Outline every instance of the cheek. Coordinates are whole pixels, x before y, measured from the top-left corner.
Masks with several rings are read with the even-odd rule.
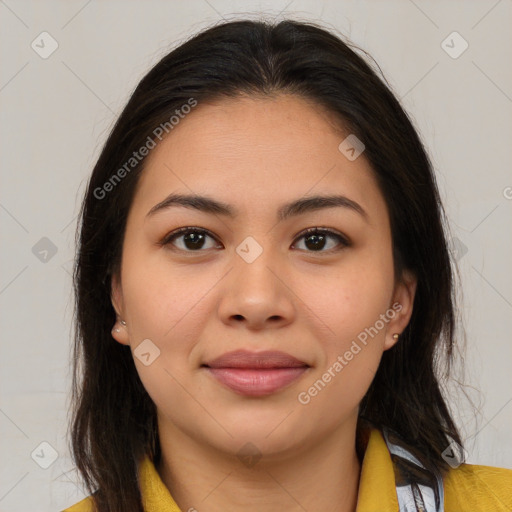
[[[298,403],[302,405],[308,413],[308,417],[313,419],[322,416],[325,426],[336,424],[343,420],[357,410],[373,379],[378,366],[382,352],[378,350],[373,350],[360,346],[357,354],[350,351],[351,343],[346,350],[336,354],[326,367],[300,389],[297,398]],[[348,360],[346,356],[347,351],[352,353],[352,359]]]
[[[369,251],[352,255],[337,268],[328,270],[306,278],[300,285],[300,295],[306,305],[315,312],[318,318],[324,323],[329,339],[339,341],[342,349],[347,340],[357,337],[360,332],[374,324],[390,305],[393,288],[392,262],[386,258],[377,258]]]
[[[313,378],[307,385],[312,385],[316,382],[315,388],[320,396],[318,402],[333,401],[338,404],[343,404],[349,408],[356,405],[362,398],[371,383],[381,359],[388,323],[381,318],[389,308],[393,287],[392,264],[390,260],[371,257],[365,258],[361,256],[356,264],[347,267],[351,271],[341,272],[325,277],[321,282],[317,279],[307,298],[308,305],[315,304],[314,308],[323,325],[329,327],[318,336],[325,356]]]
[[[183,330],[185,324],[189,327],[193,318],[192,327],[197,325],[201,318],[198,313],[201,309],[201,302],[220,277],[209,273],[199,272],[190,266],[182,265],[177,265],[168,261],[160,251],[148,252],[134,250],[126,256],[123,266],[123,291],[127,314],[136,330],[134,334],[141,336],[171,341],[177,331]]]
[[[382,355],[387,324],[381,320],[381,315],[385,315],[389,304],[390,289],[386,278],[382,278],[378,273],[368,273],[364,276],[345,277],[337,282],[338,288],[329,287],[328,300],[319,296],[311,299],[317,302],[319,316],[329,328],[328,332],[317,337],[322,348],[323,356],[315,372],[299,391],[306,394],[298,398],[301,404],[308,404],[320,414],[328,407],[334,415],[330,421],[335,422],[340,419],[340,415],[356,409],[369,387],[377,370]]]
[[[209,318],[207,308],[212,306],[208,301],[208,292],[222,276],[193,272],[184,267],[172,266],[163,258],[156,258],[135,251],[127,255],[123,263],[122,279],[126,315],[130,320],[130,342],[137,371],[146,390],[156,404],[166,410],[169,406],[169,399],[178,404],[188,396],[183,388],[191,388],[189,380],[195,364],[194,349]],[[139,346],[145,340],[150,340],[156,347],[149,345],[149,351],[158,355],[148,367],[143,363],[144,358],[138,360]]]

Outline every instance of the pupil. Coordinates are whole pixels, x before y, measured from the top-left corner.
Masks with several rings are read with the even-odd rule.
[[[314,235],[309,235],[306,239],[306,246],[310,249],[322,249],[325,241],[325,235],[319,234],[312,234]],[[311,239],[315,240],[313,244],[308,244],[308,240],[313,240]]]
[[[190,234],[186,234],[184,238],[185,244],[188,248],[196,249],[202,247],[202,243],[204,242],[204,235],[196,233],[188,233]]]

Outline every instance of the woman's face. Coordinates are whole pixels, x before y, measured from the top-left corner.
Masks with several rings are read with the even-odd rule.
[[[262,453],[280,455],[306,448],[345,428],[354,428],[359,404],[375,375],[382,353],[396,342],[392,335],[403,331],[410,317],[415,288],[415,279],[407,276],[402,284],[395,283],[390,225],[386,205],[364,156],[350,150],[350,139],[338,149],[349,133],[340,132],[325,111],[295,96],[282,95],[272,99],[242,98],[197,105],[148,156],[127,220],[120,276],[113,281],[112,299],[119,316],[127,323],[112,335],[118,342],[130,345],[141,381],[156,405],[163,429],[224,452],[235,453],[249,441]],[[229,369],[230,363],[222,363],[215,369],[204,366],[220,356],[239,349],[249,352],[280,351],[296,358],[303,366],[294,368],[285,358],[274,364],[280,368],[268,369],[236,359],[244,368]],[[171,195],[203,196],[230,209],[192,207],[165,200]],[[290,204],[317,196],[344,196],[346,200],[327,206],[286,208]],[[312,227],[332,231],[326,234],[303,234]],[[170,234],[183,227],[195,228],[186,233]]]

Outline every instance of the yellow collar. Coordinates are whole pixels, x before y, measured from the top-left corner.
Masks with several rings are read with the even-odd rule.
[[[362,464],[359,488],[358,504],[355,512],[396,512],[399,508],[396,494],[392,462],[387,447],[380,431],[372,428]],[[140,467],[141,488],[143,493],[145,512],[182,512],[163,483],[152,461],[146,456]]]
[[[512,470],[494,467],[463,464],[449,471],[444,480],[445,512],[458,512],[462,510],[481,510],[497,512],[510,512],[512,508]],[[361,469],[358,496],[357,512],[398,512],[398,505],[392,461],[386,444],[380,430],[372,429],[369,433]],[[159,475],[151,459],[147,455],[138,468],[145,512],[186,512],[180,510]],[[80,502],[69,508],[64,512],[92,512],[94,508],[91,495]]]

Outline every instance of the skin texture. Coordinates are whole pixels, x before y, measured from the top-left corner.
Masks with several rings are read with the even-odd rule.
[[[402,332],[410,319],[416,285],[415,278],[407,273],[400,282],[394,277],[390,226],[386,205],[364,153],[352,162],[337,148],[346,136],[323,109],[294,95],[260,98],[241,97],[198,106],[150,153],[127,220],[120,275],[113,278],[112,303],[124,325],[117,321],[112,334],[117,342],[131,346],[132,353],[143,340],[149,339],[161,352],[149,367],[134,357],[139,376],[157,407],[163,464],[156,468],[182,510],[213,511],[236,510],[257,511],[355,511],[360,467],[355,450],[355,434],[358,406],[376,373],[382,353],[397,343],[392,334]],[[311,366],[301,378],[273,395],[258,398],[242,396],[222,386],[200,365],[222,354],[236,349],[285,351]],[[306,406],[298,402],[298,393],[306,391],[346,352],[360,333],[374,324],[397,301],[402,307]],[[330,207],[277,222],[276,213],[281,205],[306,196],[342,194],[362,205],[369,220],[349,208]],[[173,207],[147,217],[148,211],[171,193],[207,195],[240,210],[233,219],[184,207]],[[181,235],[166,247],[158,244],[171,231],[188,226],[208,229],[217,239],[206,237],[203,248],[189,249]],[[300,232],[315,227],[331,228],[350,240],[347,248],[330,236],[318,250]],[[250,264],[235,250],[250,235],[264,251]],[[262,458],[254,465],[244,464],[236,454],[247,442]]]

